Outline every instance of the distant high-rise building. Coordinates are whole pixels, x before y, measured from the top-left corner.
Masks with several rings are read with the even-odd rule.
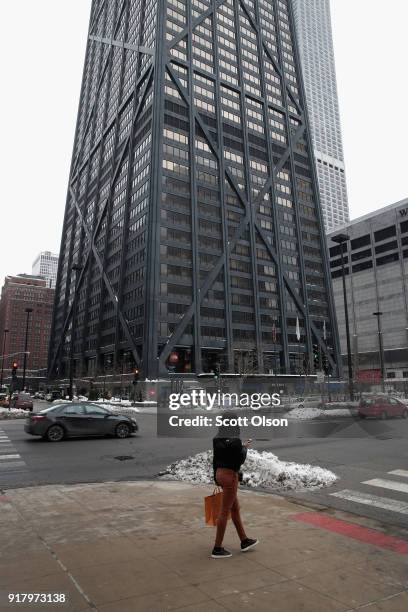
[[[4,341],[4,352],[7,356],[4,361],[4,369],[7,375],[13,361],[17,361],[19,365],[19,375],[22,369],[24,354],[27,313],[26,308],[32,308],[29,321],[27,368],[29,372],[43,370],[43,376],[47,367],[47,359],[55,291],[48,287],[46,279],[25,274],[14,276],[7,276],[2,287],[0,303],[0,338],[2,346]]]
[[[328,231],[349,221],[349,213],[346,182],[338,98],[329,0],[293,0],[294,14],[308,109],[315,157],[316,161],[322,207],[325,226]]]
[[[58,255],[47,251],[40,253],[36,258],[32,266],[32,274],[36,276],[40,276],[46,279],[48,287],[55,288],[57,276],[58,266]]]
[[[226,0],[221,4],[212,0],[131,0],[124,2],[93,0],[88,41],[62,237],[49,367],[51,377],[66,377],[72,366],[76,376],[94,376],[137,364],[143,376],[152,379],[174,372],[240,371],[241,363],[250,363],[252,372],[311,373],[319,366],[317,354],[330,371],[336,371],[338,345],[325,240],[291,9],[290,0]]]

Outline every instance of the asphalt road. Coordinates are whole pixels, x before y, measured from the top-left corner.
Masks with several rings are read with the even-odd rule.
[[[376,421],[364,421],[364,431],[360,422],[350,419],[348,428],[335,436],[317,439],[307,437],[272,440],[254,438],[253,449],[273,451],[282,460],[310,463],[331,469],[340,479],[330,488],[309,492],[287,493],[292,497],[369,517],[389,525],[408,528],[408,420],[391,419],[383,423]],[[212,442],[208,439],[158,438],[156,434],[156,416],[151,414],[139,414],[138,418],[140,429],[138,434],[124,440],[108,438],[71,439],[58,443],[49,443],[24,433],[24,420],[0,421],[0,439],[3,458],[0,462],[0,489],[34,485],[127,480],[153,478],[169,464],[179,459],[210,448]],[[332,418],[332,425],[340,430],[344,425],[344,419]],[[314,432],[327,427],[327,423],[314,423]]]

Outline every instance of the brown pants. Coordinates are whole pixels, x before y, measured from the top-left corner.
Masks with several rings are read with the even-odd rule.
[[[221,510],[217,522],[217,529],[216,534],[215,547],[221,547],[226,529],[227,521],[229,512],[231,512],[231,517],[239,537],[241,541],[246,538],[245,531],[241,521],[238,499],[237,500],[238,480],[238,474],[231,469],[221,468],[216,469],[216,481],[223,490],[223,497]]]

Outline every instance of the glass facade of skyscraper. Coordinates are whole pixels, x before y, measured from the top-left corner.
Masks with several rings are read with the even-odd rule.
[[[93,4],[62,240],[50,358],[50,374],[55,377],[66,375],[72,349],[76,374],[92,376],[108,368],[119,372],[124,363],[138,364],[144,377],[155,378],[169,371],[206,373],[218,365],[223,372],[235,372],[242,357],[249,357],[258,372],[314,372],[314,347],[319,349],[329,370],[336,371],[338,348],[325,240],[298,59],[290,1],[282,0],[166,0],[95,0]],[[80,270],[72,270],[73,263],[80,263]]]

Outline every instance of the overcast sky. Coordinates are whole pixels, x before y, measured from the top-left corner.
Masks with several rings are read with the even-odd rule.
[[[0,0],[0,21],[3,25],[0,46],[2,61],[1,134],[1,239],[0,284],[5,275],[31,271],[31,263],[40,250],[58,251],[60,239],[82,71],[91,0],[23,0],[19,2]],[[408,123],[405,116],[408,93],[406,30],[408,19],[408,0],[368,0],[331,0],[336,63],[351,218],[356,217],[408,196],[407,148],[408,138]]]

